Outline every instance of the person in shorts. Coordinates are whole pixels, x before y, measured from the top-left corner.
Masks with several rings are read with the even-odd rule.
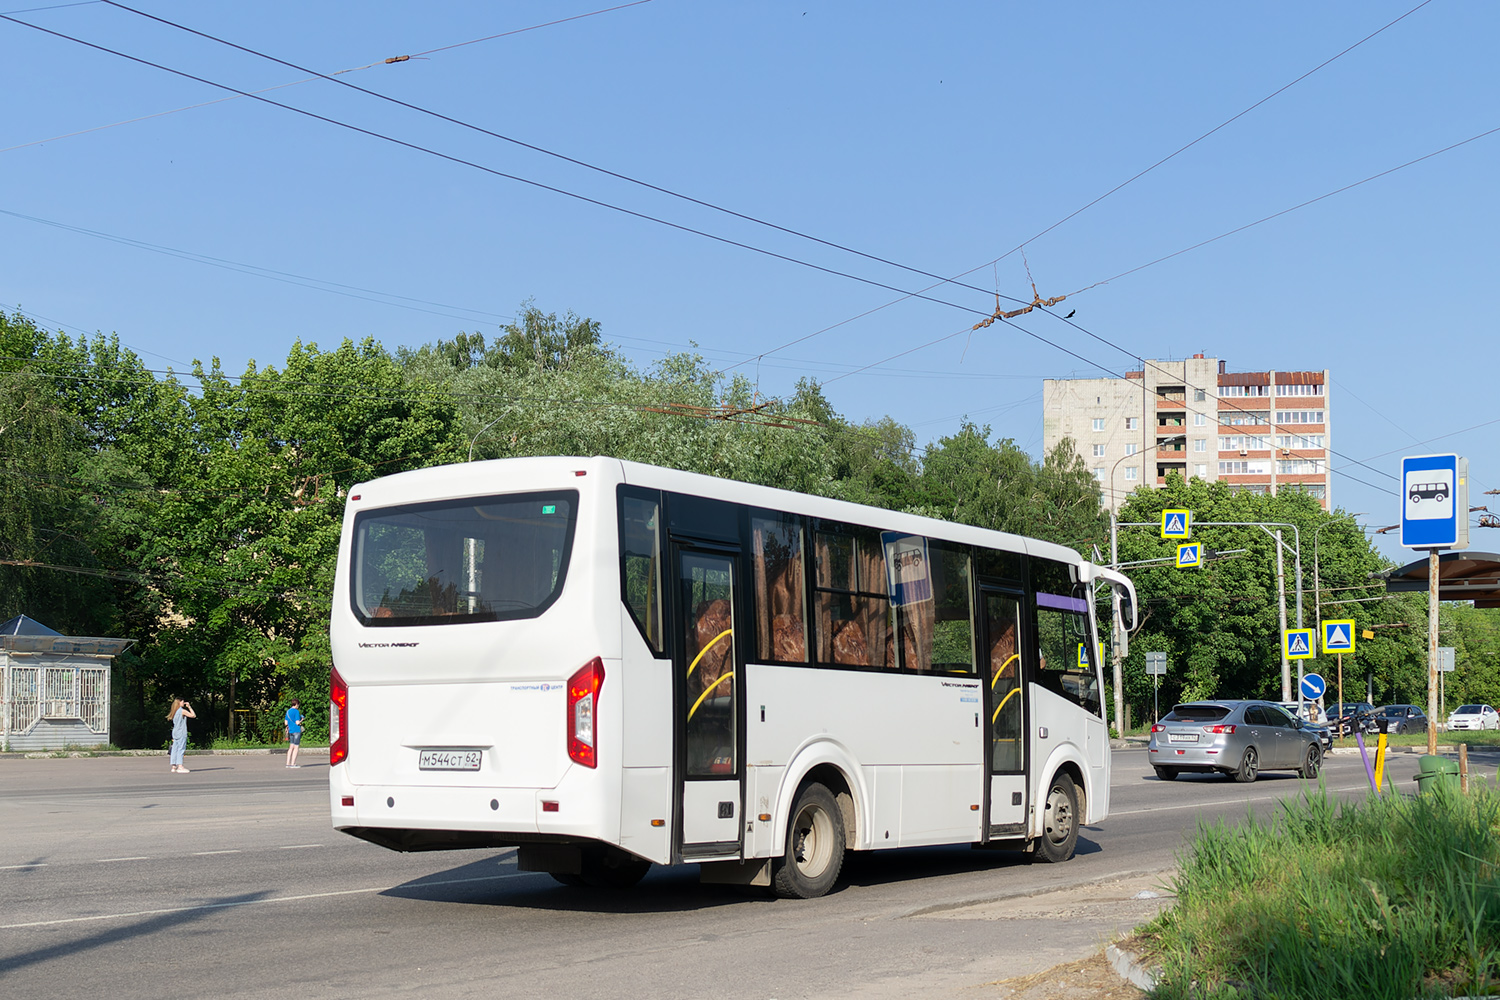
[[[285,726],[286,736],[290,745],[287,753],[286,768],[296,768],[301,767],[296,762],[303,730],[303,717],[300,711],[300,704],[297,699],[293,699],[285,714]]]

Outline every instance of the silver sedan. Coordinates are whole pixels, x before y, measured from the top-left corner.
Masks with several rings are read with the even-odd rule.
[[[1316,778],[1321,765],[1322,750],[1317,732],[1293,717],[1275,703],[1249,700],[1217,700],[1178,704],[1152,728],[1147,753],[1159,779],[1172,781],[1182,772],[1221,772],[1240,782],[1254,782],[1261,770],[1289,769],[1308,779]]]

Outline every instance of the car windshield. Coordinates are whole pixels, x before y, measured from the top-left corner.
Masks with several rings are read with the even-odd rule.
[[[1229,708],[1222,705],[1209,705],[1190,704],[1186,705],[1178,705],[1161,720],[1165,722],[1211,722],[1221,720],[1229,714]]]
[[[1463,705],[1456,709],[1453,714],[1457,715],[1464,714],[1481,714],[1482,710],[1481,706],[1477,705]]]

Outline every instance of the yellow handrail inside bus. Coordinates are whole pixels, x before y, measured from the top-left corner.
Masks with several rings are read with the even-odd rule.
[[[992,678],[991,687],[993,690],[997,681],[1002,675],[1006,667],[1008,667],[1012,661],[1019,659],[1019,653],[1014,653],[1002,663],[1001,667],[995,672]]]
[[[1001,710],[1007,702],[1022,689],[1018,686],[1006,695],[997,706],[992,717],[992,724],[997,720]]]
[[[702,692],[691,708],[688,715],[687,720],[690,721],[702,703],[713,690],[720,684],[734,676],[733,671],[723,675],[715,682]]]
[[[731,636],[733,632],[732,628],[723,631],[716,636],[707,644],[703,648],[693,660],[687,669],[686,676],[690,677],[692,673],[704,655],[719,641],[727,636]]]

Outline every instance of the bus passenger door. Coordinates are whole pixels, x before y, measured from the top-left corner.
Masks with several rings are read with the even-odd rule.
[[[1026,828],[1026,713],[1021,656],[1021,604],[1019,595],[986,589],[982,593],[985,656],[981,658],[988,693],[985,702],[989,733],[986,757],[989,786],[987,840],[1024,837]]]
[[[739,705],[742,673],[736,633],[738,560],[735,554],[678,546],[676,562],[678,635],[674,685],[676,757],[680,803],[678,842],[684,859],[740,853],[742,814]]]

